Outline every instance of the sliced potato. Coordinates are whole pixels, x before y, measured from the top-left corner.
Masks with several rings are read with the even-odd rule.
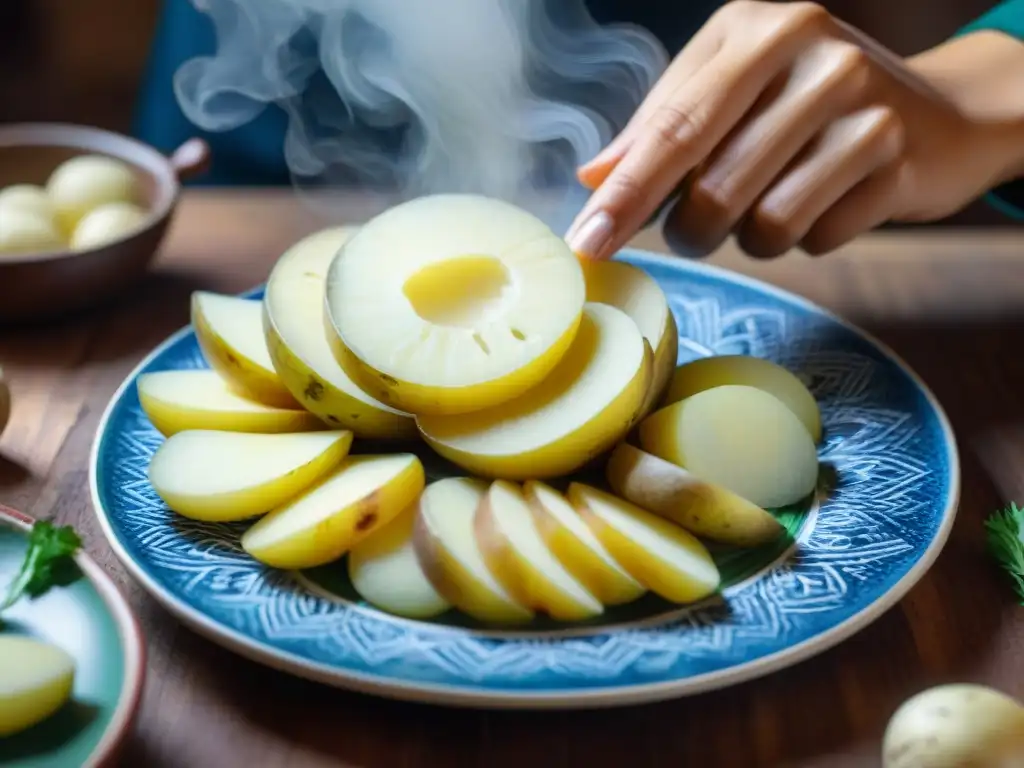
[[[409,618],[424,619],[444,613],[452,607],[433,587],[420,565],[412,540],[418,505],[415,501],[389,523],[353,547],[348,556],[348,573],[353,586],[366,601],[389,613]]]
[[[815,443],[821,440],[822,432],[820,408],[814,396],[799,378],[786,368],[766,359],[741,355],[720,355],[695,360],[679,366],[675,371],[662,405],[669,405],[706,390],[725,385],[743,385],[755,387],[775,396],[794,412],[807,429]]]
[[[667,298],[658,283],[644,270],[626,262],[606,260],[602,261],[587,260],[583,264],[588,302],[604,303],[622,310],[632,319],[653,350],[652,378],[638,417],[646,416],[656,405],[664,393],[675,370],[678,351],[678,331],[674,316],[668,304]]]
[[[775,540],[784,530],[778,521],[769,513],[727,489],[701,479],[678,466],[626,443],[620,443],[612,452],[606,466],[606,476],[610,486],[616,494],[644,509],[677,523],[698,536],[734,546],[753,547]]]
[[[192,296],[192,321],[200,347],[207,361],[239,394],[267,405],[292,409],[301,407],[285,386],[273,366],[263,329],[262,303],[256,300],[197,291]]]
[[[489,486],[484,481],[467,478],[444,478],[428,485],[420,498],[414,538],[416,553],[425,573],[439,594],[468,615],[488,623],[515,624],[530,621],[534,611],[517,601],[494,577],[485,562],[474,531],[475,515],[487,492]]]
[[[274,369],[289,392],[308,410],[330,424],[351,430],[358,437],[408,439],[419,437],[412,417],[376,400],[355,384],[336,361],[328,343],[324,320],[324,295],[327,270],[338,250],[356,229],[348,227],[335,227],[317,232],[299,241],[280,258],[270,275],[265,293],[263,322],[267,345]]]
[[[808,431],[795,415],[777,398],[760,389],[743,385],[727,385],[704,391],[652,413],[640,425],[639,434],[642,447],[649,452],[686,469],[700,478],[730,490],[762,508],[776,508],[795,503],[807,497],[815,489],[818,473],[817,453]]]
[[[175,434],[160,446],[151,459],[148,472],[150,481],[155,491],[174,512],[193,519],[211,521],[240,520],[264,514],[305,490],[344,459],[352,442],[352,433],[347,431],[264,434],[202,430],[191,430]]]
[[[563,240],[533,215],[505,202],[473,195],[424,196],[394,207],[371,219],[346,243],[328,272],[326,293],[334,353],[354,381],[379,400],[405,412],[420,414],[456,414],[497,406],[527,391],[549,374],[573,342],[584,302],[585,288],[580,263]]]
[[[609,448],[629,430],[647,392],[651,363],[651,350],[628,315],[606,304],[587,304],[573,345],[550,376],[518,399],[494,408],[457,416],[417,416],[417,422],[427,443],[446,458],[477,475],[507,479],[549,478],[572,472]]]
[[[522,491],[516,484],[498,480],[491,485],[476,512],[475,525],[477,542],[485,562],[496,579],[520,603],[557,619],[571,621],[591,618],[603,613],[603,606],[555,557],[544,542]]]
[[[644,594],[646,588],[629,574],[612,556],[566,499],[553,488],[543,482],[529,481],[523,487],[524,498],[529,505],[539,532],[549,549],[567,570],[592,594],[604,605],[617,605],[631,602]]]
[[[242,397],[231,390],[221,376],[214,371],[201,369],[157,372],[140,375],[137,381],[137,390],[141,406],[156,429],[167,437],[184,430],[201,429],[259,433],[277,433],[324,430],[324,423],[307,411],[270,407]]]
[[[242,546],[253,558],[273,567],[287,569],[312,568],[338,559],[352,547],[389,522],[413,502],[424,487],[424,470],[418,458],[412,453],[378,456],[368,455],[348,456],[336,471],[307,492],[277,508],[257,521],[242,537]]]
[[[60,647],[25,636],[6,633],[0,635],[0,738],[13,735],[41,722],[57,712],[71,697],[75,680],[75,660]]]
[[[718,569],[706,548],[699,540],[679,526],[612,495],[581,483],[571,483],[567,493],[568,499],[598,538],[619,562],[633,577],[666,600],[682,604],[692,603],[707,597],[718,589],[721,579]]]

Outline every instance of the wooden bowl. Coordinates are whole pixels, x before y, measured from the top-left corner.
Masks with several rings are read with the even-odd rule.
[[[65,250],[13,255],[0,254],[0,323],[38,321],[87,309],[120,295],[145,274],[160,247],[180,197],[180,182],[204,171],[209,163],[209,146],[201,139],[189,139],[168,158],[150,146],[123,135],[88,126],[44,123],[0,125],[0,187],[19,183],[44,184],[54,169],[67,159],[80,154],[104,154],[126,162],[137,174],[142,204],[149,213],[144,225],[126,236],[96,248],[79,251]]]

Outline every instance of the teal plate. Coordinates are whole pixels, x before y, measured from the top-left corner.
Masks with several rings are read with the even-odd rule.
[[[118,749],[131,727],[143,687],[145,650],[141,631],[124,597],[101,568],[82,552],[75,557],[81,577],[68,587],[51,591],[39,599],[20,602],[4,614],[3,632],[26,634],[61,647],[76,660],[76,679],[71,701],[51,717],[28,730],[0,740],[0,764],[6,768],[107,768],[113,766]],[[27,545],[27,535],[33,520],[19,513],[0,505],[0,584],[7,584],[21,564]]]

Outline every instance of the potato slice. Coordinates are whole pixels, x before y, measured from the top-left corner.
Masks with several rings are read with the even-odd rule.
[[[598,538],[619,562],[634,578],[665,599],[680,604],[692,603],[707,597],[718,589],[721,579],[718,569],[704,545],[684,529],[629,502],[584,484],[571,483],[567,493],[568,499]]]
[[[603,606],[559,561],[545,544],[521,489],[514,483],[500,480],[493,482],[476,512],[475,525],[477,542],[485,562],[496,579],[518,602],[560,620],[572,621],[590,618],[603,613]]]
[[[418,560],[413,543],[413,533],[419,504],[414,502],[389,523],[353,547],[348,556],[348,573],[354,588],[368,602],[387,612],[404,617],[420,619],[433,617],[451,609],[452,605],[438,593],[427,578]]]
[[[703,480],[678,466],[626,443],[620,443],[612,452],[606,466],[606,476],[610,486],[616,494],[644,509],[677,523],[698,536],[734,546],[753,547],[773,541],[783,533],[783,527],[771,514],[728,490]]]
[[[523,485],[523,495],[529,506],[539,532],[549,549],[562,564],[592,594],[604,605],[617,605],[631,602],[644,594],[646,588],[629,574],[612,556],[566,499],[553,488],[543,482],[529,481]]]
[[[407,453],[377,456],[370,455],[348,456],[336,471],[307,492],[277,508],[256,522],[242,537],[242,546],[253,558],[273,567],[288,569],[312,568],[338,559],[352,547],[389,522],[413,502],[425,485],[424,470],[417,456]]]
[[[413,414],[455,414],[491,407],[515,398],[545,378],[559,362],[576,335],[586,291],[580,263],[563,240],[533,215],[505,202],[472,195],[432,195],[403,203],[371,219],[347,242],[329,270],[325,292],[332,329],[332,349],[352,379],[377,399]]]
[[[259,433],[277,433],[324,430],[325,424],[307,411],[270,407],[245,398],[232,391],[220,375],[212,370],[195,370],[166,371],[143,374],[138,377],[137,390],[141,406],[156,429],[166,436],[189,429],[204,429]]]
[[[188,518],[209,521],[234,521],[261,515],[305,490],[344,459],[352,442],[352,433],[348,431],[265,434],[202,430],[190,430],[173,435],[157,449],[150,462],[148,473],[153,488],[172,510]]]
[[[778,398],[759,389],[743,385],[727,385],[704,391],[653,413],[641,423],[639,431],[641,445],[647,451],[686,469],[701,478],[730,490],[762,508],[777,508],[798,502],[808,496],[816,487],[818,468],[816,449],[804,425]]]
[[[638,418],[644,417],[653,409],[664,393],[675,370],[678,352],[678,331],[674,316],[668,304],[667,298],[658,283],[644,270],[634,265],[619,261],[586,261],[583,265],[588,301],[611,305],[625,312],[634,322],[653,350],[652,378]]]
[[[487,482],[469,478],[446,478],[430,484],[421,495],[414,536],[415,550],[425,573],[437,591],[466,614],[487,623],[516,624],[529,621],[533,616],[533,611],[517,601],[493,576],[485,562],[474,531],[475,515],[488,490]]]
[[[438,453],[475,474],[506,479],[539,479],[569,474],[609,448],[629,430],[647,392],[651,366],[651,349],[627,315],[606,304],[587,304],[573,345],[549,377],[516,400],[484,411],[454,416],[417,416],[417,422],[425,439]]]
[[[26,636],[6,633],[0,635],[0,738],[13,735],[41,722],[57,712],[71,697],[75,679],[75,660],[61,648]]]
[[[273,366],[263,329],[262,303],[254,300],[199,291],[192,294],[191,314],[196,336],[203,354],[210,366],[222,376],[228,384],[242,395],[267,405],[284,408],[300,408],[299,404],[284,385]]]
[[[807,429],[815,443],[821,440],[822,432],[820,408],[814,396],[799,378],[789,370],[769,360],[746,355],[721,355],[695,360],[681,365],[675,371],[662,405],[666,406],[706,390],[725,385],[743,385],[755,387],[775,396],[794,412]]]
[[[355,230],[348,227],[337,227],[318,232],[299,241],[279,259],[269,277],[264,300],[264,331],[273,366],[285,387],[307,409],[329,424],[349,429],[358,437],[409,439],[419,437],[412,417],[376,400],[353,382],[336,361],[327,340],[324,317],[324,297],[326,276],[329,265],[342,245]]]

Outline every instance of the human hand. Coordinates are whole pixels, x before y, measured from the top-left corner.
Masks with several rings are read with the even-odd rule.
[[[796,246],[813,255],[833,250],[858,234],[890,220],[921,221],[946,216],[1020,170],[1021,126],[988,110],[977,92],[987,88],[998,101],[993,73],[971,79],[973,55],[964,39],[916,59],[904,61],[811,2],[782,3],[735,0],[718,11],[675,59],[621,134],[578,172],[581,183],[595,191],[565,237],[584,258],[608,258],[624,245],[677,189],[681,195],[666,214],[665,238],[673,248],[710,252],[734,231],[743,250],[757,257],[774,257]],[[991,59],[993,45],[1014,45],[1013,56],[1021,57],[1024,46],[1007,38],[982,44]]]

